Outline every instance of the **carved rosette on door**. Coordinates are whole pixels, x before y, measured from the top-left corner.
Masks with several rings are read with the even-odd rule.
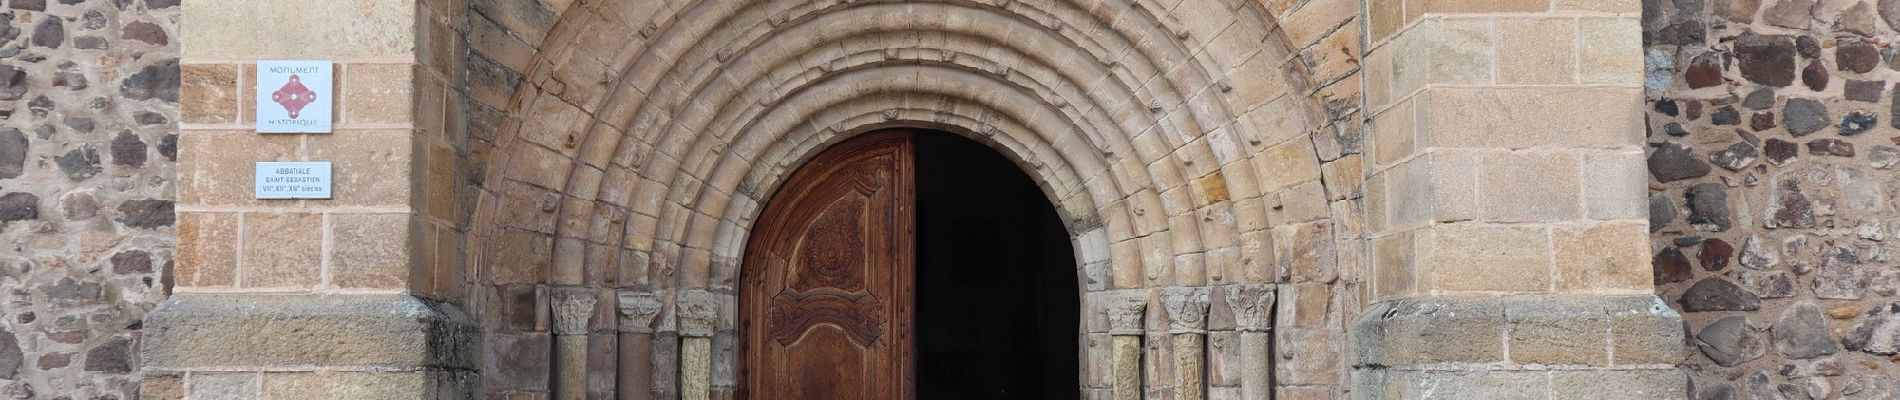
[[[746,254],[741,275],[742,396],[753,398],[850,399],[911,399],[913,273],[914,187],[911,133],[883,132],[860,136],[830,148],[794,172],[763,209]]]

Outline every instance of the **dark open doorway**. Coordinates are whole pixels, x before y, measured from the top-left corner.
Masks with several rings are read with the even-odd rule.
[[[918,242],[916,248],[917,393],[919,399],[1076,399],[1080,397],[1079,356],[1080,305],[1076,270],[1068,234],[1047,197],[1021,169],[997,152],[975,141],[945,133],[919,133],[915,138]]]

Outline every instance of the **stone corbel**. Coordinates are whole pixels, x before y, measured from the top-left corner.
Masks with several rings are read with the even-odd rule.
[[[1226,300],[1231,309],[1240,336],[1241,368],[1241,400],[1269,400],[1272,395],[1272,343],[1273,313],[1277,296],[1277,288],[1269,284],[1235,285],[1226,287]]]
[[[617,327],[619,332],[618,349],[619,363],[616,390],[621,400],[643,400],[652,398],[654,385],[652,362],[653,323],[663,309],[664,303],[652,292],[623,289],[617,293],[616,299],[619,317]]]
[[[1102,295],[1109,325],[1109,332],[1111,336],[1113,367],[1113,399],[1118,400],[1140,400],[1143,396],[1142,376],[1141,372],[1142,338],[1148,300],[1146,293],[1139,291],[1126,291]]]
[[[682,400],[709,400],[711,381],[711,342],[716,326],[720,297],[714,294],[701,290],[686,290],[679,293],[676,305],[676,317],[681,338],[680,355],[680,392]]]
[[[1206,350],[1207,319],[1209,308],[1209,291],[1205,288],[1169,288],[1162,291],[1162,302],[1169,318],[1169,330],[1171,334],[1176,399],[1185,400],[1206,400],[1204,369]]]
[[[554,398],[561,400],[582,400],[586,399],[587,332],[597,305],[596,293],[590,288],[558,288],[553,291],[550,304],[553,323],[552,328],[555,340],[554,368],[555,382]]]

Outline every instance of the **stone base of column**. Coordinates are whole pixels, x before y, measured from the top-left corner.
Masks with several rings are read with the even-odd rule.
[[[273,392],[336,395],[332,398],[447,399],[471,398],[477,389],[477,327],[469,316],[453,305],[397,294],[357,295],[249,294],[183,294],[173,297],[146,315],[141,357],[144,372],[162,385],[169,380],[184,379],[182,387],[215,390],[219,393],[192,393],[195,389],[181,391],[178,398],[187,399],[234,393],[246,398],[271,398]]]
[[[1354,363],[1352,398],[1368,400],[1490,398],[1570,398],[1581,395],[1593,399],[1681,399],[1687,397],[1687,378],[1679,366],[1686,356],[1682,318],[1654,295],[1626,295],[1562,296],[1536,296],[1429,297],[1388,301],[1374,305],[1364,312],[1353,329]]]

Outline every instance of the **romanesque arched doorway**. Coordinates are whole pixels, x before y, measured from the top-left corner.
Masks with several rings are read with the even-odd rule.
[[[752,232],[739,282],[741,397],[829,399],[950,398],[1040,399],[1075,398],[1080,394],[1077,343],[1082,342],[1076,279],[1078,275],[1067,232],[1037,186],[1012,163],[979,143],[942,133],[890,129],[856,137],[830,147],[798,168],[769,200]]]

